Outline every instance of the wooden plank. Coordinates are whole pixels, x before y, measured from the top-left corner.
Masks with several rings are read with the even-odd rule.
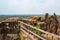
[[[20,31],[24,32],[26,35],[29,35],[27,36],[33,40],[36,40],[32,37],[31,36],[31,35],[21,28]]]
[[[20,24],[21,28],[22,28],[34,35],[43,40],[47,40],[42,37],[29,30],[21,25]]]

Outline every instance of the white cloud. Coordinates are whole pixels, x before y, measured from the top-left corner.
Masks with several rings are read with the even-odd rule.
[[[54,11],[54,10],[58,10],[57,12],[60,11],[59,9],[60,9],[60,7],[57,7],[57,6],[60,6],[57,4],[58,2],[56,2],[56,0],[6,0],[5,1],[4,0],[2,1],[0,0],[1,2],[0,4],[2,4],[2,5],[0,5],[0,6],[2,6],[2,7],[0,7],[1,9],[0,9],[0,13],[11,13],[12,14],[12,13],[19,14],[19,13],[23,13],[23,14],[29,14],[29,13],[32,14],[33,13],[34,14],[35,13],[35,14],[39,14],[40,13],[50,12],[51,13],[52,11]],[[4,5],[3,7],[2,5]],[[56,6],[55,8],[54,6]],[[55,4],[56,4],[56,5]],[[54,8],[53,7],[54,7]],[[56,8],[56,9],[55,9]]]

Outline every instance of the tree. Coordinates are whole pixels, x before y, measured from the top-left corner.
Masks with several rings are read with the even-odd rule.
[[[37,21],[41,21],[41,17],[40,16],[37,20]]]
[[[49,14],[47,12],[45,15],[45,20],[48,18]]]

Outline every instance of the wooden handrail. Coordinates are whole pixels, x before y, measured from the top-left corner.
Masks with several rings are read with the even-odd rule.
[[[60,36],[56,35],[57,34],[50,33],[40,29],[27,24],[23,22],[19,21],[20,23],[30,27],[37,30],[49,35],[51,35],[55,37],[60,38]]]

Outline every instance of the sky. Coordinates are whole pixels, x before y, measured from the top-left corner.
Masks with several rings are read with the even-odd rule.
[[[38,15],[47,13],[51,14],[55,13],[59,15],[60,15],[60,0],[0,0],[0,15],[27,15],[27,14],[31,15],[29,14],[34,15],[32,14]]]

